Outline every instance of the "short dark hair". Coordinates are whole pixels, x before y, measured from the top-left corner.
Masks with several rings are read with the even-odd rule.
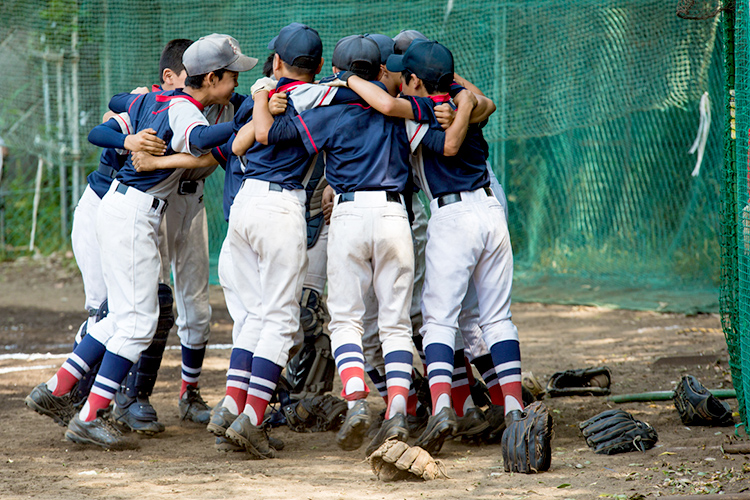
[[[180,74],[185,68],[182,61],[182,56],[185,51],[193,42],[192,40],[184,39],[175,39],[168,42],[162,52],[159,63],[159,75],[160,83],[164,84],[163,75],[165,69],[170,69],[177,74]]]
[[[380,69],[380,65],[374,65],[364,62],[355,61],[350,66],[349,70],[357,76],[368,81],[372,81],[377,79]]]
[[[433,94],[439,92],[449,92],[452,81],[444,78],[442,82],[438,83],[432,82],[425,80],[421,80],[424,87],[428,94]],[[402,71],[402,75],[407,85],[411,79],[412,71],[406,69]]]
[[[199,89],[203,86],[203,82],[208,73],[199,75],[191,76],[187,76],[185,82],[185,86],[197,89]],[[228,70],[225,68],[213,70],[214,75],[218,77],[221,80],[224,74]]]
[[[266,60],[263,65],[262,73],[267,77],[271,77],[273,74],[273,63],[274,57],[276,53],[275,52],[271,52]]]
[[[320,63],[319,59],[314,68],[308,66],[312,64],[313,58],[305,56],[300,56],[295,59],[295,64],[290,64],[282,60],[282,62],[285,66],[287,70],[297,75],[302,76],[308,76],[313,78],[316,74],[318,66]],[[298,65],[301,64],[302,66]]]

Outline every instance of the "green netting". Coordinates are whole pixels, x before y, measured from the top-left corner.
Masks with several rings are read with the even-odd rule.
[[[235,0],[163,1],[51,0],[36,3],[7,0],[0,7],[0,89],[0,133],[12,149],[0,190],[5,200],[3,253],[10,254],[29,245],[36,167],[41,156],[44,162],[35,246],[46,252],[67,245],[71,209],[81,190],[84,172],[94,169],[98,152],[85,141],[85,133],[98,122],[111,94],[155,82],[160,49],[171,38],[194,38],[213,32],[227,32],[239,40],[244,53],[264,58],[268,40],[292,20],[307,23],[321,33],[327,62],[337,39],[348,34],[370,32],[392,35],[411,27],[443,42],[453,50],[458,72],[480,86],[499,108],[484,131],[490,144],[492,166],[507,191],[516,273],[514,300],[602,304],[622,307],[691,312],[717,310],[721,275],[719,242],[723,152],[724,74],[719,20],[689,21],[676,17],[676,1],[646,0],[489,1],[485,0],[349,1],[294,0],[271,12],[265,3]],[[696,157],[687,153],[699,128],[699,100],[705,91],[711,96],[713,119],[700,175],[691,177]],[[226,228],[220,209],[221,177],[210,177],[206,192],[212,255],[217,255]],[[260,70],[241,75],[239,92],[247,92]]]

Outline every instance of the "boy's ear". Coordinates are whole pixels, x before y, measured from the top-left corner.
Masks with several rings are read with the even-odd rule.
[[[319,65],[316,70],[315,74],[317,75],[317,74],[321,73],[324,62],[324,58],[321,57],[321,60]]]
[[[276,71],[280,71],[282,67],[282,62],[278,53],[275,53],[273,59],[273,70]]]
[[[204,80],[204,84],[206,84],[209,86],[213,86],[217,83],[218,79],[213,71],[210,71],[206,76]]]
[[[421,79],[419,79],[416,75],[412,73],[411,76],[411,81],[413,81],[413,87],[416,91],[417,90],[422,87],[422,84]]]
[[[168,85],[172,85],[172,79],[174,75],[173,71],[169,68],[165,68],[162,73],[162,79],[161,79],[163,83]]]

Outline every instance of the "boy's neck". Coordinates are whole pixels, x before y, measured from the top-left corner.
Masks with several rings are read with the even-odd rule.
[[[300,81],[307,83],[313,83],[314,79],[314,75],[306,74],[299,74],[290,72],[283,69],[279,72],[281,77],[293,80]]]
[[[198,89],[191,87],[186,86],[183,91],[194,99],[199,102],[204,106],[212,104],[210,97],[207,90],[202,88]]]

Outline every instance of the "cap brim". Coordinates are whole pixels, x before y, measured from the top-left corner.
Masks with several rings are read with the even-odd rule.
[[[389,56],[386,63],[386,67],[388,71],[397,72],[401,72],[406,68],[403,64],[403,55],[394,54]]]
[[[242,72],[247,71],[251,69],[256,66],[259,61],[255,58],[243,55],[240,55],[237,60],[225,68],[230,71]]]
[[[278,35],[277,35],[270,41],[267,48],[270,50],[275,50],[275,43],[278,37]]]

